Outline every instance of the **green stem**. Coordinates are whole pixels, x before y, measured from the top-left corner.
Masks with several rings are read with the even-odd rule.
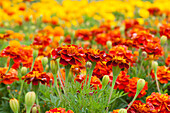
[[[69,73],[71,66],[71,65],[67,65],[66,67],[65,65],[65,83],[67,86]]]
[[[36,94],[36,103],[38,107],[39,104],[38,97],[39,85],[40,84],[36,85],[32,85],[35,87],[33,87],[34,91]],[[40,108],[38,109],[39,113],[41,113],[40,110]]]
[[[58,85],[57,79],[55,73],[54,76],[54,80],[55,86],[57,89],[57,91],[59,95],[60,101],[62,102],[61,94],[59,90]]]
[[[158,92],[160,93],[159,82],[158,84],[157,76],[157,72],[156,74],[157,70],[154,71],[156,83]]]
[[[24,81],[21,81],[20,92],[18,97],[19,103],[20,101],[20,96],[21,96],[24,83]]]
[[[114,88],[116,80],[121,70],[118,66],[114,67],[115,66],[112,66],[112,70],[113,76],[112,85],[109,97],[108,101],[108,105],[109,105],[111,98]],[[106,111],[108,113],[108,108],[107,106]]]
[[[31,72],[33,69],[35,61],[35,58],[33,58],[32,66],[31,67]]]
[[[30,113],[31,109],[32,106],[30,106],[26,108],[26,113]]]
[[[88,83],[88,87],[90,87],[91,78],[93,73],[93,71],[96,65],[96,62],[92,62],[92,66],[90,70],[89,71],[89,78]]]
[[[136,99],[140,92],[138,94],[138,91],[135,95],[135,96],[130,104],[127,109],[128,110]]]
[[[138,75],[139,78],[141,71],[143,63],[143,60],[145,59],[142,59],[139,70]]]

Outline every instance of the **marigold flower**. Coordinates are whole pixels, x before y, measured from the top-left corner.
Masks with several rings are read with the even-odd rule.
[[[30,72],[24,76],[23,75],[22,80],[26,80],[24,81],[28,83],[26,84],[30,84],[32,82],[33,85],[38,85],[39,82],[43,84],[47,83],[48,84],[49,84],[50,78],[45,72],[40,73],[39,71],[32,71]]]
[[[92,38],[92,34],[89,30],[85,29],[80,29],[82,30],[77,30],[75,33],[75,37],[85,40],[91,40]]]
[[[110,65],[115,66],[119,66],[119,68],[127,68],[128,70],[129,66],[130,61],[132,64],[133,60],[133,55],[131,51],[127,49],[127,47],[123,45],[116,45],[118,46],[114,46],[111,50],[110,48],[109,55],[108,54],[106,58],[107,62],[106,66],[107,64],[107,66]]]
[[[160,9],[156,7],[152,7],[148,9],[148,10],[150,14],[151,15],[155,15],[153,16],[160,15]]]
[[[96,62],[100,61],[105,58],[106,54],[104,51],[100,51],[99,49],[95,49],[89,48],[91,49],[86,49],[85,55],[87,56],[85,57],[86,61],[91,60],[89,61]]]
[[[0,66],[0,85],[1,83],[8,84],[12,84],[14,81],[18,81],[20,79],[17,77],[18,73],[15,69],[11,68],[10,69],[8,73],[6,74],[7,69],[8,71],[8,67],[2,68]]]
[[[59,58],[60,58],[60,64],[61,64],[65,66],[69,64],[72,65],[77,65],[75,64],[82,65],[84,62],[85,64],[84,56],[85,56],[84,52],[82,48],[75,45],[65,45],[61,47],[59,47],[56,49],[52,50],[51,55],[52,53],[52,58],[56,59]]]
[[[159,82],[163,84],[164,83],[168,83],[169,80],[170,82],[170,67],[162,66],[158,66],[157,69],[157,78],[159,81]],[[155,78],[154,70],[152,68],[150,75],[151,73],[152,78]]]
[[[55,108],[45,112],[48,113],[75,113],[71,110],[66,111],[65,108],[60,108],[62,107],[58,108]]]
[[[105,46],[107,41],[110,39],[108,35],[107,37],[107,34],[104,33],[96,35],[95,41],[99,44],[103,45],[104,46]]]
[[[134,77],[131,79],[129,79],[129,84],[125,87],[124,91],[129,94],[127,95],[130,97],[134,97],[136,93],[137,85],[137,81],[141,78]],[[148,85],[147,84],[149,83],[146,82],[144,87],[139,94],[137,98],[140,98],[144,96],[145,94],[146,96],[146,90],[148,90]]]
[[[149,106],[148,106],[144,103],[143,103],[139,100],[135,100],[131,106],[128,110],[127,113],[150,113],[150,110]]]
[[[160,36],[164,35],[167,36],[168,39],[170,39],[170,23],[166,24],[162,24],[164,25],[160,26]]]
[[[162,94],[153,92],[151,95],[146,98],[146,103],[149,107],[152,112],[150,113],[169,113],[170,111],[170,96],[167,94]]]
[[[115,84],[114,89],[118,89],[117,88],[121,90],[121,89],[125,89],[129,83],[130,76],[126,74],[128,73],[124,71],[121,71],[116,80]],[[110,81],[108,82],[112,83],[113,77],[113,76],[111,73],[109,77],[110,79]],[[111,83],[110,86],[112,85]]]
[[[135,25],[139,25],[139,22],[135,19],[127,19],[122,22],[125,24],[125,31],[126,31],[131,28],[135,26]]]
[[[98,76],[96,77],[101,78],[105,75],[110,75],[110,74],[112,71],[112,69],[106,66],[106,62],[104,61],[100,62],[97,62],[97,63],[93,71],[93,76]]]
[[[117,110],[112,110],[114,111],[110,113],[119,113],[119,109],[115,109]]]

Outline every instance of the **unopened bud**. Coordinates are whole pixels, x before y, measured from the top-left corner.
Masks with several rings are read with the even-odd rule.
[[[27,107],[28,108],[32,107],[34,105],[36,97],[35,92],[31,91],[33,92],[28,92],[25,96],[25,103]]]
[[[48,58],[47,57],[43,57],[41,61],[44,68],[46,66],[48,62]]]
[[[53,60],[51,60],[50,63],[51,70],[53,74],[56,74],[58,70],[58,68],[57,61]]]
[[[107,44],[106,42],[108,49],[112,48],[112,42],[111,41],[107,41]]]
[[[142,53],[142,58],[147,58],[147,54],[144,50]]]
[[[127,110],[123,108],[121,108],[118,113],[127,113]]]
[[[102,86],[104,89],[107,84],[108,84],[109,80],[109,76],[108,75],[104,75],[102,81]]]
[[[49,65],[46,65],[45,69],[48,73],[49,69]]]
[[[19,103],[17,99],[13,98],[9,100],[11,101],[9,103],[11,108],[14,113],[18,113],[19,109]]]
[[[33,52],[33,58],[35,59],[38,55],[38,50],[34,49]]]
[[[86,68],[90,69],[92,65],[92,63],[88,61],[86,64]]]
[[[32,113],[37,113],[37,111],[38,111],[36,106],[32,108]]]
[[[21,74],[24,75],[27,73],[27,68],[26,67],[22,67],[21,70]]]
[[[145,80],[143,79],[139,79],[137,83],[137,91],[139,91],[139,94],[140,92],[143,88],[145,85]]]
[[[122,107],[119,111],[119,113],[127,113],[127,110],[123,108]]]
[[[152,67],[155,72],[157,71],[158,63],[155,61],[152,62]]]
[[[10,86],[7,86],[7,90],[10,90]]]
[[[167,36],[164,35],[160,37],[162,38],[160,39],[162,47],[167,41]]]

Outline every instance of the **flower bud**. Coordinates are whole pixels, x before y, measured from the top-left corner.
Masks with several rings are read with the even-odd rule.
[[[108,75],[104,75],[102,81],[102,86],[104,89],[107,84],[108,84],[109,80],[109,76]]]
[[[44,68],[46,66],[48,62],[48,58],[47,57],[43,57],[41,61]]]
[[[127,113],[127,110],[123,108],[121,108],[118,113]]]
[[[11,108],[14,113],[18,113],[19,109],[19,103],[17,99],[13,98],[11,99],[10,99],[9,103]]]
[[[160,39],[162,47],[167,41],[167,36],[164,35],[160,37],[162,38]]]
[[[93,64],[89,61],[87,61],[86,66],[86,68],[90,69],[92,65]]]
[[[155,61],[152,62],[152,67],[155,72],[157,71],[158,63]]]
[[[143,79],[139,79],[137,83],[137,91],[139,91],[139,94],[140,92],[143,88],[145,85],[145,80]]]
[[[26,67],[22,67],[21,70],[21,74],[24,75],[27,73],[27,68]]]
[[[111,41],[107,41],[107,44],[106,42],[108,49],[112,48],[112,42]]]
[[[142,53],[142,58],[147,58],[147,54],[144,50]]]
[[[36,106],[35,106],[33,107],[32,108],[32,113],[37,113],[37,111],[38,111]]]
[[[10,90],[10,86],[8,84],[7,89],[8,90]]]
[[[35,59],[38,55],[38,50],[34,49],[33,52],[33,59]]]
[[[53,60],[51,60],[50,63],[52,73],[55,74],[57,73],[58,69],[57,61]]]
[[[49,69],[49,65],[46,65],[45,69],[48,73]]]
[[[31,91],[33,92],[28,92],[25,96],[25,103],[27,107],[28,108],[32,107],[34,105],[36,96],[35,93],[36,92]]]

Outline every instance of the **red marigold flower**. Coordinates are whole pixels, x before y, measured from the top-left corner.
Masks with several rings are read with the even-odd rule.
[[[127,88],[126,86],[124,90],[127,94],[128,93],[129,98],[130,97],[134,97],[136,93],[137,87],[137,81],[141,78],[134,77],[131,79],[129,79],[129,85],[128,83]],[[144,96],[145,94],[146,96],[146,90],[148,90],[148,83],[146,82],[144,87],[139,94],[137,98],[140,98]]]
[[[170,39],[170,23],[166,24],[163,24],[160,28],[160,36],[164,35],[167,36],[168,39]]]
[[[81,74],[79,73],[83,70],[85,70],[85,66],[83,65],[72,65],[71,67],[71,71],[74,75],[77,74]]]
[[[111,30],[111,26],[108,24],[101,24],[99,28],[105,29],[103,30],[106,31],[106,32]]]
[[[97,36],[95,35],[106,33],[105,29],[103,28],[93,28],[91,32],[93,36]]]
[[[163,84],[164,83],[168,83],[169,80],[170,82],[170,67],[162,66],[158,66],[157,69],[157,78],[159,81],[159,82]],[[150,75],[151,73],[152,78],[155,78],[154,70],[152,68]]]
[[[101,90],[102,86],[100,79],[95,76],[93,76],[92,75],[90,84],[91,88],[93,88],[97,90],[98,86]],[[83,81],[82,88],[84,83],[85,83],[86,75],[77,75],[74,80],[80,83],[82,83]],[[89,75],[87,78],[86,84],[87,83],[89,79]]]
[[[124,71],[121,71],[116,80],[115,84],[114,89],[118,89],[117,88],[121,90],[121,89],[125,89],[129,83],[130,76],[126,74],[128,73]],[[112,83],[113,77],[113,76],[111,73],[109,77],[110,78],[109,82]],[[111,83],[110,86],[112,85]]]
[[[160,9],[156,7],[152,7],[148,9],[148,10],[151,16],[152,15],[156,15],[154,16],[159,15],[160,15]]]
[[[131,106],[128,110],[127,113],[150,113],[150,110],[149,106],[148,106],[144,103],[143,103],[139,100],[135,100]]]
[[[170,96],[168,94],[164,94],[158,93],[153,92],[151,95],[146,98],[146,103],[149,107],[152,112],[150,113],[170,113]]]
[[[107,34],[104,33],[96,35],[95,41],[99,44],[103,45],[104,46],[105,46],[107,41],[110,39],[108,35],[107,37]]]
[[[71,110],[66,111],[65,108],[60,108],[62,107],[58,108],[55,108],[45,112],[48,113],[75,113]]]
[[[65,66],[69,64],[72,65],[77,65],[75,64],[81,65],[85,63],[85,58],[84,60],[85,55],[84,50],[82,48],[75,45],[65,45],[61,47],[59,47],[56,49],[52,50],[51,55],[52,53],[52,58],[56,59],[59,58],[60,58],[60,64],[64,65]]]
[[[34,67],[33,66],[33,71],[37,71],[42,72],[44,71],[41,60],[35,60]]]
[[[104,61],[100,62],[97,62],[97,63],[93,71],[93,76],[98,76],[96,77],[101,78],[105,75],[110,75],[112,71],[112,69],[106,66],[106,62]]]
[[[7,84],[11,84],[15,81],[18,81],[20,79],[17,77],[18,73],[15,69],[11,68],[10,69],[8,73],[6,75],[6,73],[8,69],[8,67],[2,68],[0,66],[0,85],[2,83]]]
[[[81,30],[77,30],[75,33],[75,37],[79,38],[80,39],[87,40],[91,40],[92,38],[92,34],[89,30],[85,29],[79,29]]]
[[[133,55],[131,51],[129,50],[128,50],[127,46],[121,45],[116,45],[118,46],[114,46],[111,50],[110,48],[109,55],[108,54],[106,58],[107,62],[107,64],[105,65],[109,66],[107,65],[118,66],[121,68],[127,68],[127,69],[129,68],[129,64],[131,61],[131,63],[135,62],[133,60]]]
[[[166,60],[165,59],[165,64],[170,67],[170,56],[169,54]]]
[[[135,25],[139,25],[139,22],[135,19],[127,19],[122,22],[125,24],[125,31],[126,31],[130,28],[134,27]]]
[[[89,61],[96,62],[101,61],[103,58],[104,60],[104,58],[106,55],[107,54],[103,51],[98,50],[100,49],[95,49],[89,48],[91,49],[87,49],[85,53],[86,57],[85,56],[86,61],[91,60]]]
[[[140,47],[144,45],[142,44],[147,44],[147,43],[152,41],[154,36],[149,33],[149,31],[144,30],[140,30],[142,31],[139,31],[135,33],[132,34],[134,35],[130,38],[133,40],[134,45],[137,45],[135,46]]]
[[[38,85],[39,81],[40,82],[43,84],[47,83],[48,85],[49,83],[50,77],[44,72],[40,73],[39,71],[32,71],[30,72],[24,76],[23,75],[22,80],[26,80],[24,81],[28,83],[26,84],[30,84],[32,82],[33,85]]]
[[[144,52],[145,50],[148,54],[147,55],[147,59],[152,59],[150,60],[157,59],[161,56],[163,55],[163,49],[160,44],[160,43],[149,42],[145,44],[143,44],[143,47],[141,47]]]
[[[36,35],[34,39],[33,44],[32,44],[35,49],[40,49],[44,48],[50,44],[51,43],[51,39],[47,36],[46,35],[44,36],[41,34],[37,34],[39,35]]]

